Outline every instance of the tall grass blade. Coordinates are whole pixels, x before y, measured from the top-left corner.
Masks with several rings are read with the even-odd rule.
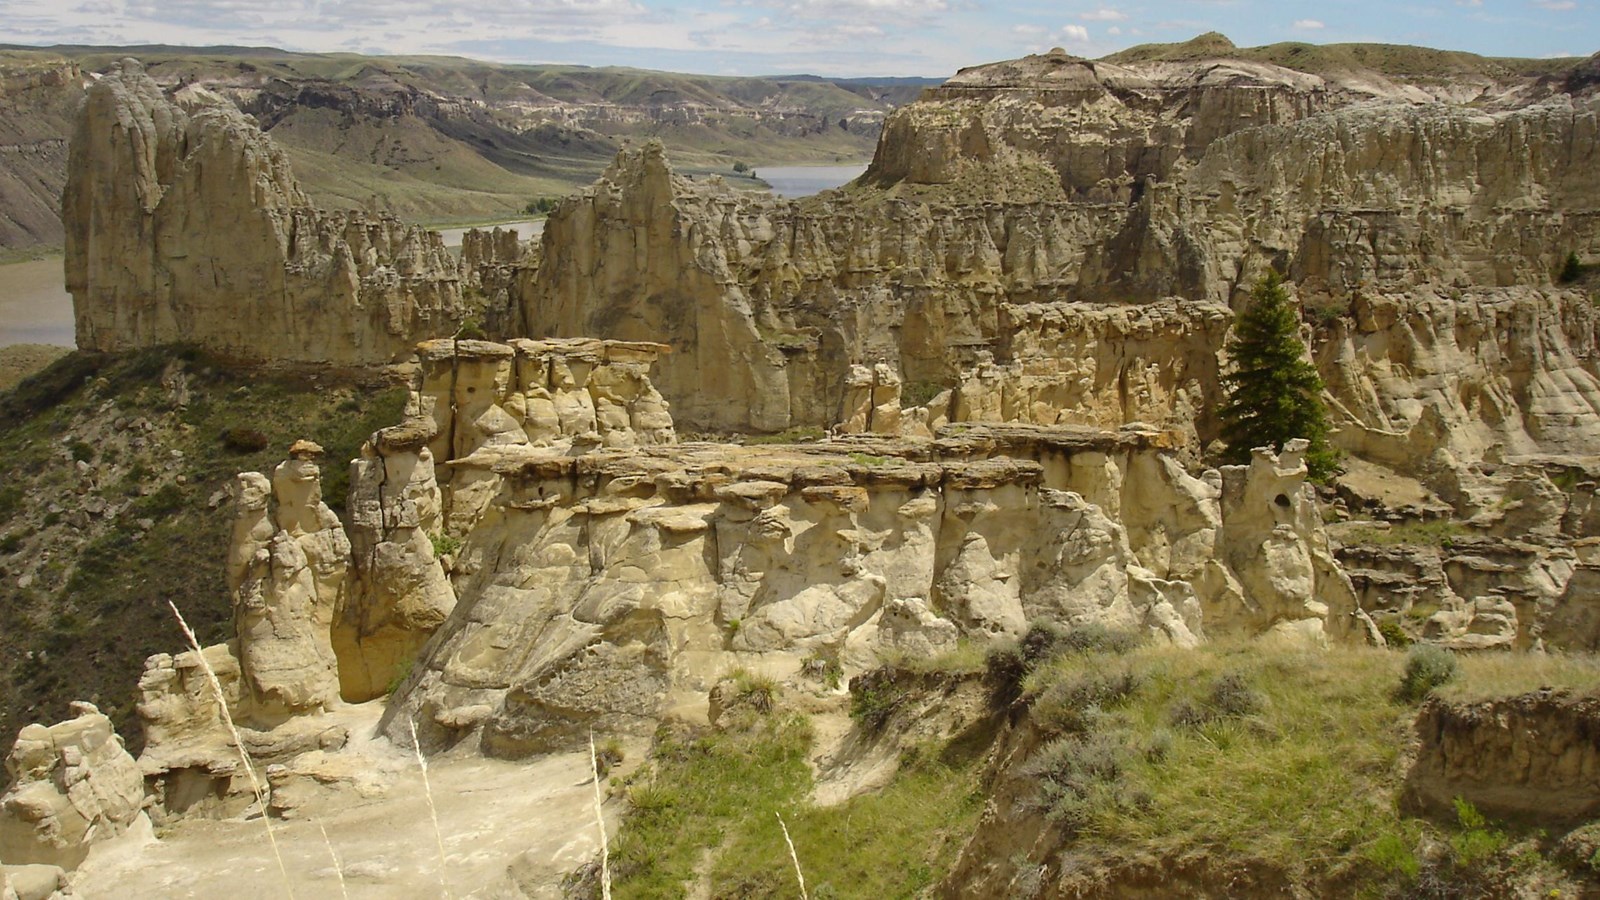
[[[430,785],[426,760],[421,751],[414,719],[408,719],[415,754],[422,775],[426,798],[434,831],[439,861],[439,877],[443,894],[448,900],[451,896],[446,879],[448,865],[436,808]]]
[[[350,897],[342,870],[342,864],[332,844],[325,828],[319,820],[317,824],[334,865],[334,871],[339,883],[341,896],[346,900]]]
[[[800,891],[801,900],[809,900],[802,869],[789,833],[780,813],[775,813],[780,825],[789,854],[793,863]]]
[[[602,850],[601,867],[601,884],[603,900],[611,900],[611,879],[609,873],[609,858],[608,841],[602,808],[602,796],[600,786],[600,777],[593,733],[591,729],[589,736],[589,745],[594,788],[594,807]]]
[[[294,895],[284,862],[276,840],[267,807],[265,795],[248,752],[234,723],[218,678],[206,659],[202,648],[195,634],[174,603],[169,600],[167,604],[176,618],[208,679],[209,684],[216,699],[224,722],[242,761],[254,796],[261,811],[261,819],[282,878],[286,894],[292,899]]]

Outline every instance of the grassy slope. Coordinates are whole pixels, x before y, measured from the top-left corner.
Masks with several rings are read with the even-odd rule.
[[[1221,35],[1209,33],[1181,43],[1140,45],[1103,57],[1107,61],[1121,63],[1153,61],[1185,61],[1220,58],[1275,64],[1315,74],[1369,69],[1398,79],[1484,76],[1500,78],[1514,76],[1562,75],[1582,62],[1580,57],[1541,59],[1495,58],[1464,52],[1403,45],[1379,44],[1316,44],[1288,42],[1252,48],[1238,48]]]
[[[180,408],[162,381],[173,352],[154,350],[124,357],[99,357],[74,352],[0,397],[0,563],[6,574],[0,581],[0,744],[30,721],[57,722],[72,699],[90,699],[110,714],[135,751],[142,743],[133,714],[134,690],[146,655],[181,650],[182,642],[164,602],[176,601],[208,643],[231,635],[231,609],[222,572],[231,518],[225,501],[212,509],[207,502],[240,470],[272,471],[294,438],[309,437],[325,446],[324,496],[341,515],[349,461],[371,430],[398,421],[403,390],[313,382],[280,375],[234,372],[184,352],[190,401]],[[247,454],[229,450],[219,438],[224,428],[255,428],[267,436],[268,448]],[[89,514],[82,507],[95,496],[124,511],[115,516]]]
[[[1038,749],[1024,771],[1039,780],[1038,804],[1072,836],[1062,849],[1068,857],[1103,864],[1110,860],[1223,858],[1262,864],[1303,884],[1341,885],[1340,891],[1386,889],[1448,874],[1427,869],[1420,851],[1429,841],[1456,848],[1458,855],[1434,866],[1475,863],[1484,874],[1535,879],[1567,877],[1539,856],[1544,846],[1525,847],[1511,858],[1517,834],[1455,822],[1429,822],[1403,814],[1397,805],[1417,706],[1397,694],[1406,655],[1364,647],[1313,651],[1251,643],[1220,643],[1194,651],[1145,647],[1120,658],[1102,653],[1066,654],[1032,672],[1025,684],[1032,722],[1054,737]],[[1542,685],[1566,686],[1580,692],[1600,689],[1600,666],[1594,659],[1486,654],[1462,657],[1458,679],[1438,690],[1450,700],[1511,695]],[[1115,774],[1078,767],[1072,765],[1118,753]],[[1133,686],[1129,693],[1105,692],[1107,683]],[[1460,858],[1469,844],[1475,859]]]
[[[813,737],[806,717],[785,709],[781,697],[772,713],[735,707],[716,729],[661,732],[652,761],[623,788],[634,806],[612,848],[617,898],[680,898],[696,884],[714,898],[787,898],[797,895],[794,869],[777,816],[782,814],[812,897],[875,899],[910,896],[934,884],[951,863],[981,809],[977,763],[971,754],[930,746],[910,757],[895,780],[882,790],[824,809],[808,802],[813,778],[805,760]]]

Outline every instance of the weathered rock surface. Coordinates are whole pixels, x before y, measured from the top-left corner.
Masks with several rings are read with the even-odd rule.
[[[463,541],[452,571],[459,603],[426,650],[392,717],[416,717],[433,748],[476,737],[489,754],[520,756],[576,745],[590,731],[649,731],[663,715],[703,717],[712,685],[745,660],[777,673],[796,674],[805,658],[839,659],[848,674],[875,666],[882,653],[931,653],[960,640],[1020,635],[1032,620],[1104,624],[1189,647],[1206,637],[1213,614],[1223,634],[1283,634],[1303,640],[1365,639],[1352,628],[1355,595],[1331,559],[1297,457],[1265,457],[1258,468],[1230,475],[1240,495],[1224,500],[1224,476],[1189,477],[1171,454],[1174,436],[1152,431],[1105,432],[1016,426],[946,430],[938,440],[859,438],[830,444],[736,448],[709,444],[657,445],[574,456],[521,443],[484,444],[450,463],[449,528]],[[1270,533],[1282,552],[1257,560],[1264,533]],[[1280,514],[1276,492],[1294,495]]]
[[[74,703],[75,718],[50,726],[30,725],[22,730],[4,763],[10,784],[0,799],[0,858],[10,865],[35,864],[73,868],[87,855],[91,843],[121,834],[143,810],[145,784],[139,768],[113,730],[110,720],[89,703]]]
[[[362,456],[353,462],[349,501],[353,585],[333,629],[332,639],[339,661],[340,694],[349,702],[362,702],[390,691],[409,668],[421,646],[455,606],[455,597],[433,539],[443,534],[442,499],[435,475],[434,458],[427,444],[433,430],[431,420],[419,419],[378,431],[362,448]]]
[[[452,333],[472,311],[462,298],[458,267],[436,234],[386,218],[317,211],[299,189],[283,153],[231,104],[213,104],[187,110],[169,100],[131,59],[95,83],[88,93],[73,139],[62,211],[66,228],[67,286],[74,298],[79,348],[118,350],[187,341],[247,361],[374,364],[405,356],[420,337]]]
[[[1405,802],[1421,810],[1450,813],[1454,798],[1464,798],[1490,816],[1553,824],[1573,823],[1593,818],[1600,805],[1600,698],[1540,690],[1518,697],[1459,704],[1431,698],[1424,706],[1415,725],[1421,745],[1406,784]]]
[[[235,522],[228,557],[228,582],[234,593],[235,618],[244,682],[250,701],[243,719],[269,726],[294,715],[318,712],[339,701],[337,664],[329,633],[337,610],[343,605],[351,546],[335,514],[321,501],[320,474],[315,460],[322,448],[301,440],[290,449],[290,458],[276,468],[271,483],[260,473],[241,473],[234,482]]]

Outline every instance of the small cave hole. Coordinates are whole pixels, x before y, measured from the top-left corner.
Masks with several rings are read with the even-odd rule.
[[[1276,496],[1273,502],[1279,507],[1287,509],[1291,504],[1290,498],[1285,494],[1280,493],[1280,494]]]

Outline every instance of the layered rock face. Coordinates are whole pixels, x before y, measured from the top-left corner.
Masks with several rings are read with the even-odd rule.
[[[472,311],[462,298],[458,268],[437,235],[387,218],[315,210],[298,187],[283,153],[244,115],[225,103],[186,110],[171,102],[131,59],[92,86],[76,125],[62,206],[66,230],[66,281],[74,299],[79,348],[116,351],[181,340],[245,361],[373,364],[405,357],[419,337],[452,333]]]
[[[1551,283],[1565,254],[1600,255],[1600,197],[1589,174],[1600,161],[1600,96],[1579,84],[1570,93],[1503,87],[1461,107],[1453,98],[1358,75],[1330,79],[1278,67],[1225,60],[1119,66],[1049,54],[967,71],[892,116],[869,174],[849,189],[801,201],[760,200],[672,175],[658,146],[625,152],[595,187],[561,205],[546,228],[541,263],[520,280],[520,323],[534,333],[661,339],[675,348],[661,387],[687,427],[760,432],[865,420],[860,390],[878,365],[928,412],[904,417],[912,431],[941,420],[1117,425],[1134,420],[1191,431],[1200,445],[1211,441],[1229,313],[1268,266],[1288,272],[1321,328],[1310,337],[1331,388],[1344,447],[1434,480],[1497,453],[1572,452],[1593,443],[1600,386],[1595,374],[1596,317],[1587,295]],[[1443,454],[1410,451],[1429,432]]]
[[[142,773],[113,730],[110,720],[89,703],[74,703],[75,718],[50,726],[32,725],[22,729],[4,764],[10,784],[0,799],[0,859],[11,865],[38,864],[73,868],[84,859],[92,843],[119,835],[140,815],[145,800]]]
[[[1451,703],[1434,698],[1425,705],[1415,725],[1421,746],[1406,783],[1405,801],[1413,807],[1435,812],[1450,812],[1455,799],[1464,798],[1489,815],[1542,823],[1561,824],[1588,820],[1600,809],[1600,747],[1595,738],[1600,726],[1600,700],[1550,691],[1541,691],[1516,697],[1470,703]]]
[[[574,746],[590,731],[649,731],[663,714],[703,717],[710,688],[745,660],[777,674],[797,675],[805,658],[835,660],[850,674],[871,668],[884,650],[950,650],[958,639],[1021,635],[1031,620],[1104,624],[1188,647],[1216,628],[1224,633],[1275,634],[1310,642],[1363,637],[1349,583],[1332,564],[1298,456],[1263,456],[1254,467],[1193,479],[1172,457],[1173,436],[1151,431],[1118,433],[1014,427],[949,432],[935,441],[868,438],[830,445],[745,448],[698,444],[599,451],[576,457],[524,444],[485,445],[451,462],[449,528],[463,540],[452,571],[460,602],[419,661],[419,671],[392,716],[419,720],[432,747],[478,738],[486,753],[515,757]]]

